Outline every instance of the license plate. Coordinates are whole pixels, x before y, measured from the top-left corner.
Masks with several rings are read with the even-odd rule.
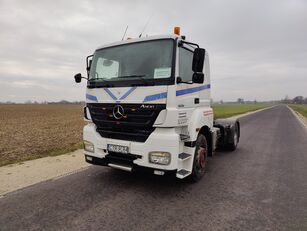
[[[107,147],[108,151],[111,152],[115,152],[119,153],[128,154],[129,152],[129,150],[127,146],[123,146],[119,145],[108,144]]]

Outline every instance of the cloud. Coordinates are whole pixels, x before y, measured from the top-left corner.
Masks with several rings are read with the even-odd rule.
[[[93,52],[98,46],[111,42],[120,40],[127,25],[129,25],[128,36],[137,37],[143,29],[149,17],[154,14],[143,34],[168,34],[172,32],[173,26],[180,25],[183,33],[190,39],[200,44],[209,51],[211,64],[212,94],[214,99],[234,100],[239,97],[261,100],[279,99],[287,95],[291,97],[298,95],[306,95],[307,83],[306,79],[307,71],[307,30],[305,24],[307,20],[307,2],[303,0],[274,0],[268,1],[260,0],[249,1],[239,0],[231,1],[221,0],[193,1],[187,6],[186,1],[143,1],[139,0],[123,1],[100,0],[92,1],[68,1],[0,0],[0,52],[0,101],[12,100],[22,102],[28,99],[41,101],[46,100],[64,99],[79,100],[84,99],[85,84],[78,85],[73,82],[74,73],[82,72],[85,76],[85,57]]]

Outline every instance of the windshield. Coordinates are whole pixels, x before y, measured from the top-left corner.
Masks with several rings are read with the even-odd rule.
[[[169,39],[148,41],[117,46],[108,48],[104,48],[95,52],[92,63],[89,78],[90,86],[92,83],[95,87],[100,86],[106,86],[110,87],[119,86],[153,85],[160,85],[169,83],[172,76],[172,64],[174,44],[174,40]]]

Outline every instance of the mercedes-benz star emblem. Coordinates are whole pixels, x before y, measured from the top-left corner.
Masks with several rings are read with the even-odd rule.
[[[117,119],[121,119],[124,115],[124,108],[120,105],[116,105],[113,109],[113,116]]]

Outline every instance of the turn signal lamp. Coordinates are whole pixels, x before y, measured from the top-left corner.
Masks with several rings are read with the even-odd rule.
[[[180,33],[180,27],[174,27],[174,34],[178,35],[179,37]]]

